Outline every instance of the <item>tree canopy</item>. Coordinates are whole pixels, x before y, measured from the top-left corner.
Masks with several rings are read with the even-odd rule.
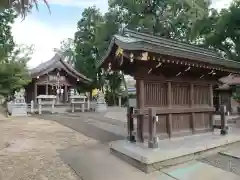
[[[212,48],[220,52],[227,58],[232,59],[230,60],[240,61],[239,57],[240,55],[240,23],[239,25],[240,19],[240,0],[234,0],[228,9],[223,9],[219,12],[213,9],[209,12],[208,16],[207,16],[201,20],[197,21],[195,25],[194,30],[195,33],[193,37],[196,38],[201,39],[201,43],[203,46]]]
[[[33,51],[33,47],[30,47],[22,45],[16,45],[13,40],[13,37],[11,31],[11,25],[16,17],[16,15],[13,10],[9,9],[8,9],[1,12],[0,13],[0,95],[7,97],[8,96],[14,93],[14,91],[19,89],[21,88],[28,83],[30,79],[28,73],[27,67],[26,65],[29,60],[31,55]]]
[[[25,17],[30,10],[31,10],[34,5],[38,11],[38,5],[40,1],[38,0],[1,0],[0,3],[0,10],[2,9],[3,11],[7,9],[11,9],[15,10],[18,14],[22,15],[22,17]],[[49,10],[50,10],[50,8],[47,0],[40,0],[45,3]]]

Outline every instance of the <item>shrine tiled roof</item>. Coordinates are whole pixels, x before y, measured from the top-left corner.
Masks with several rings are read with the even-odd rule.
[[[47,61],[43,63],[42,63],[35,68],[34,68],[29,71],[32,78],[34,78],[38,76],[40,76],[49,72],[53,70],[59,66],[63,68],[68,73],[69,73],[76,78],[77,78],[81,81],[86,83],[90,83],[92,80],[88,78],[74,69],[71,65],[64,61],[62,57],[58,54],[55,54],[54,57]]]
[[[224,67],[229,68],[240,70],[240,63],[235,61],[229,60],[222,57],[215,51],[193,45],[186,43],[176,41],[165,38],[160,37],[125,29],[124,31],[124,35],[114,35],[112,39],[109,47],[105,55],[97,64],[98,67],[100,67],[110,54],[115,45],[125,50],[141,51],[157,53],[163,55],[167,55],[191,60],[205,63],[213,65],[219,65]]]
[[[224,84],[226,84],[230,86],[235,85],[240,85],[240,76],[238,75],[233,75],[235,74],[231,75],[230,75],[219,79],[220,82]]]

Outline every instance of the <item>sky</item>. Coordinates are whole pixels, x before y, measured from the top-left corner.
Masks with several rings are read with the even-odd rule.
[[[16,20],[12,27],[12,30],[15,42],[18,44],[34,45],[35,50],[31,60],[28,65],[31,68],[35,67],[39,64],[50,59],[54,55],[53,48],[60,48],[60,42],[65,39],[69,38],[73,38],[76,31],[77,25],[78,20],[81,18],[81,14],[85,8],[89,7],[94,5],[102,11],[103,13],[107,11],[108,7],[107,0],[48,0],[50,6],[51,12],[50,14],[45,4],[39,3],[39,10],[34,9],[24,20],[20,19]],[[212,7],[219,9],[223,8],[228,6],[232,0],[212,0]]]

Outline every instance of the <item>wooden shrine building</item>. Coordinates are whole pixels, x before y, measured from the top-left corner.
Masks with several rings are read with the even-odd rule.
[[[120,70],[129,75],[133,76],[136,81],[137,103],[137,109],[141,112],[147,113],[149,108],[154,108],[158,117],[157,127],[156,128],[157,134],[160,139],[189,135],[197,133],[209,132],[213,130],[213,114],[215,110],[213,104],[213,86],[217,84],[218,79],[222,77],[227,76],[231,73],[240,73],[240,63],[234,61],[226,60],[213,51],[188,44],[146,34],[130,30],[125,29],[123,35],[114,35],[104,58],[98,62],[98,67],[107,69]],[[148,134],[149,129],[147,116],[138,116],[137,122],[138,138],[142,140],[144,134]]]
[[[70,65],[62,59],[60,55],[56,54],[52,59],[43,63],[39,65],[35,68],[31,70],[30,71],[30,75],[32,79],[32,80],[26,87],[26,100],[28,103],[32,100],[36,101],[36,97],[39,95],[54,95],[59,96],[59,99],[60,103],[64,103],[68,102],[68,97],[70,89],[76,87],[78,84],[79,86],[88,84],[92,81],[86,77],[78,72]]]
[[[227,110],[230,114],[234,114],[239,113],[239,102],[235,100],[233,96],[237,93],[238,95],[239,93],[240,78],[239,76],[235,74],[232,74],[230,75],[219,79],[221,85],[215,89],[214,94],[214,104],[216,108],[217,111],[219,111],[219,106],[222,105],[226,105],[227,109]]]

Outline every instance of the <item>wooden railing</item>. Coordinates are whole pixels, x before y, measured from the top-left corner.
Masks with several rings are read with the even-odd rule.
[[[148,128],[149,126],[148,133],[148,147],[151,148],[156,148],[158,147],[157,126],[158,118],[158,114],[159,112],[167,114],[170,112],[173,113],[178,113],[175,109],[161,110],[158,108],[148,108],[147,112],[146,109],[134,109],[133,107],[129,107],[127,113],[128,133],[128,138],[130,142],[136,142],[136,138],[133,134],[134,128],[134,118],[138,118],[140,116],[147,116],[148,118]],[[221,125],[218,126],[214,124],[211,127],[221,129],[221,135],[223,135],[227,134],[228,129],[225,115],[226,113],[226,109],[223,105],[221,108]],[[142,131],[144,131],[140,128],[137,128],[137,140],[141,142],[143,142]],[[184,112],[188,113],[203,112],[202,108],[199,112],[198,108],[189,108]],[[205,109],[206,112],[213,112],[214,110],[215,109],[210,107]]]

